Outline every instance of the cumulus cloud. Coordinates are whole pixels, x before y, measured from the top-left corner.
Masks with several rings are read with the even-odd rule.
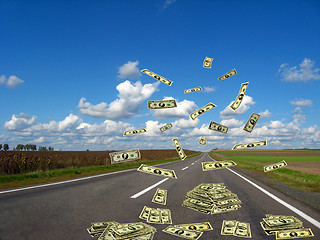
[[[299,81],[305,82],[313,80],[320,80],[320,75],[319,73],[320,69],[314,67],[315,64],[311,59],[305,58],[302,63],[299,64],[299,67],[296,66],[292,67],[288,67],[288,63],[281,64],[281,65],[278,71],[281,74],[283,81],[294,82],[301,82]]]
[[[298,107],[303,106],[311,106],[312,104],[312,100],[304,99],[296,99],[292,101],[290,101],[290,105],[291,104],[295,106],[300,106]]]
[[[223,120],[222,119],[221,124],[226,126],[230,128],[242,126],[243,125],[243,121],[241,121],[234,119],[225,119],[227,120]]]
[[[205,85],[204,90],[206,93],[214,92],[215,90],[215,88],[213,87],[207,87],[209,86],[206,87]]]
[[[249,108],[255,104],[255,103],[253,100],[253,98],[247,95],[245,95],[239,108],[235,111],[234,111],[229,107],[233,102],[234,101],[230,102],[229,106],[227,106],[224,110],[220,112],[220,118],[223,119],[229,119],[234,118],[246,112]]]
[[[271,116],[271,112],[268,110],[266,110],[262,112],[259,112],[260,117],[263,118],[270,118]]]
[[[156,119],[160,119],[161,120],[169,118],[183,118],[189,116],[191,112],[197,109],[197,104],[196,106],[195,102],[187,100],[180,101],[182,102],[177,101],[177,107],[175,108],[164,109],[156,110],[152,110],[150,111],[154,111],[153,114]],[[173,99],[173,97],[172,97],[166,97],[162,100]]]
[[[121,78],[137,78],[141,76],[141,73],[138,67],[139,61],[137,60],[138,61],[134,62],[129,61],[129,62],[125,64],[120,67],[119,68],[119,73],[118,77]]]
[[[152,95],[158,88],[159,82],[148,84],[142,85],[140,81],[138,81],[134,84],[127,80],[119,84],[116,88],[119,92],[118,96],[119,98],[109,104],[102,102],[96,105],[91,104],[90,102],[86,102],[86,98],[82,97],[79,102],[78,107],[80,109],[80,113],[90,116],[95,117],[108,118],[114,120],[119,120],[129,118],[136,115],[142,103]]]
[[[3,75],[1,75],[0,78],[0,85],[5,85],[10,88],[16,88],[21,84],[25,81],[23,80],[22,80],[14,75],[11,75],[7,81],[6,77]]]
[[[4,126],[7,130],[11,130],[16,131],[22,130],[34,124],[36,119],[36,116],[31,116],[27,114],[23,113],[18,114],[20,115],[13,114],[12,117],[13,118],[9,121],[6,121]]]

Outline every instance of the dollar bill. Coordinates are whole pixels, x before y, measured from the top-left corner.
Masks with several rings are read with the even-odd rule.
[[[300,229],[296,229],[281,231],[277,231],[276,234],[276,239],[289,239],[300,238],[309,237],[313,237],[314,235],[311,229],[309,228],[302,228]]]
[[[231,161],[219,161],[215,162],[201,162],[203,171],[207,171],[220,169],[233,166],[238,165],[235,162]]]
[[[157,208],[157,209],[160,213],[161,219],[161,223],[164,224],[172,224],[172,222],[171,211],[169,209],[165,209]]]
[[[177,104],[175,99],[170,99],[166,100],[149,100],[148,103],[148,108],[151,109],[162,109],[173,108],[177,107]]]
[[[167,79],[147,69],[144,69],[140,71],[156,79],[157,80],[170,86],[172,85],[173,81]]]
[[[162,132],[163,132],[171,128],[172,128],[173,124],[172,126],[172,123],[168,123],[170,124],[167,124],[161,127],[160,130]]]
[[[214,202],[219,206],[223,206],[224,207],[237,204],[239,204],[242,202],[237,198],[230,198],[232,199],[220,200]]]
[[[109,153],[110,158],[111,162],[111,164],[121,163],[135,160],[140,159],[141,159],[141,155],[139,149],[131,149],[133,150],[128,150],[116,152],[113,152]]]
[[[134,232],[141,230],[145,228],[145,225],[141,222],[137,222],[139,223],[132,223],[122,224],[122,226],[118,228],[114,229],[114,232],[118,235],[122,236],[123,235],[127,235]]]
[[[194,120],[201,115],[210,110],[216,107],[216,105],[210,102],[210,103],[203,107],[190,114],[190,118],[193,120]]]
[[[199,231],[195,231],[183,229],[176,227],[172,226],[168,226],[168,227],[162,230],[162,231],[171,235],[183,238],[188,239],[196,240],[200,238],[202,234],[203,233]]]
[[[156,209],[152,208],[150,211],[147,221],[149,223],[162,224],[160,211]]]
[[[140,219],[147,220],[149,216],[150,212],[152,208],[145,206],[144,207],[141,212],[139,216]]]
[[[266,166],[264,166],[264,172],[267,172],[275,170],[281,168],[288,165],[287,164],[284,160],[282,161],[281,162]]]
[[[267,140],[262,140],[264,141],[259,141],[250,143],[240,144],[234,145],[234,148],[233,146],[232,150],[243,149],[256,147],[267,146]]]
[[[112,239],[111,234],[110,232],[113,230],[110,230],[114,227],[119,226],[117,225],[121,225],[119,223],[115,222],[111,222],[104,230],[100,236],[99,236],[98,240],[108,240]]]
[[[236,111],[239,107],[242,102],[243,99],[249,82],[245,82],[247,83],[242,83],[241,86],[240,90],[236,99],[229,107],[234,111]]]
[[[181,147],[180,143],[179,142],[178,138],[174,138],[173,140],[172,138],[175,148],[176,146],[176,151],[177,151],[181,159],[182,160],[186,159],[187,156],[186,155]]]
[[[199,144],[206,145],[207,143],[207,138],[203,136],[202,136],[199,141]]]
[[[285,225],[295,223],[296,221],[294,217],[292,216],[285,216],[281,218],[263,218],[263,220],[268,226],[273,227]]]
[[[232,69],[232,70],[218,78],[218,79],[222,81],[230,77],[236,75],[234,74],[238,74],[237,73],[235,69]]]
[[[181,229],[196,231],[208,231],[213,230],[212,226],[211,226],[210,222],[202,222],[200,223],[194,223],[184,224],[174,225],[174,227],[177,227]]]
[[[158,188],[156,191],[154,196],[153,197],[152,202],[164,205],[166,205],[167,194],[167,190]]]
[[[203,65],[204,68],[211,68],[212,63],[213,59],[213,58],[206,57],[204,60]]]
[[[225,126],[221,124],[211,121],[210,122],[208,129],[216,131],[223,133],[227,133],[228,131],[228,127]]]
[[[236,220],[223,220],[221,231],[221,235],[233,235],[235,231],[235,227],[237,222]]]
[[[148,131],[144,128],[141,129],[138,129],[126,131],[124,132],[123,136],[127,136],[137,134],[143,133]]]
[[[251,238],[251,233],[250,224],[248,223],[241,222],[237,221],[235,228],[234,234],[232,235],[240,237]]]
[[[174,178],[177,179],[177,177],[174,171],[174,170],[165,169],[157,167],[141,164],[139,168],[136,170],[138,171],[146,173],[151,174],[158,176]]]
[[[260,117],[260,115],[255,113],[252,113],[250,117],[244,127],[243,130],[248,132],[251,133],[256,124]]]
[[[146,239],[145,236],[156,232],[155,228],[151,226],[141,222],[137,222],[139,223],[131,223],[119,224],[114,226],[107,230],[109,232],[108,233],[104,239],[109,239],[107,240],[113,239],[117,240],[130,239],[135,239],[137,240],[142,238],[139,237],[143,237],[142,239]]]
[[[184,93],[189,93],[203,90],[200,86],[199,87],[188,89],[185,90]]]

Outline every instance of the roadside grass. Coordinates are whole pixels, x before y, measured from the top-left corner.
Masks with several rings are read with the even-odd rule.
[[[217,160],[231,160],[236,162],[238,167],[253,171],[260,174],[264,175],[266,177],[271,178],[272,181],[279,182],[301,190],[305,190],[313,192],[320,192],[320,176],[318,175],[303,173],[294,170],[282,168],[278,169],[274,171],[268,172],[265,173],[262,165],[251,163],[243,160],[237,156],[218,156],[211,152],[209,152],[211,157]],[[255,162],[264,162],[257,159],[256,158]],[[262,156],[253,156],[257,158]],[[249,157],[247,156],[243,156],[244,158]],[[221,154],[220,151],[216,153]],[[278,156],[281,158],[282,156]],[[274,161],[277,162],[278,160]]]
[[[129,169],[138,168],[142,164],[151,165],[155,165],[175,161],[181,161],[181,158],[172,158],[174,159],[158,160],[144,161],[130,162],[110,165],[88,166],[89,167],[69,168],[59,169],[44,171],[39,171],[30,173],[20,174],[0,175],[0,189],[5,189],[26,186],[43,183],[47,183],[64,180],[77,178],[94,175],[105,173],[114,172]],[[187,159],[198,156],[202,153],[200,152],[195,154],[187,156]]]
[[[255,156],[250,156],[246,155],[234,156],[232,154],[232,159],[240,161],[255,162],[268,163],[279,162],[283,160],[284,160],[287,162],[319,162],[320,160],[320,156]]]
[[[216,153],[219,154],[238,155],[239,153],[243,154],[248,153],[259,153],[266,152],[270,153],[271,152],[276,153],[293,152],[320,152],[319,150],[220,150],[222,151],[218,150],[217,149]]]

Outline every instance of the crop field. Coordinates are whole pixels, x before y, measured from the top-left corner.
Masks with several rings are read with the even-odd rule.
[[[257,172],[271,178],[272,180],[284,183],[289,185],[292,187],[315,192],[320,192],[320,150],[239,150],[234,151],[230,150],[216,150],[210,152],[210,155],[217,160],[231,160],[237,163],[238,167]],[[282,161],[284,159],[288,165],[283,168],[270,172],[264,173],[263,166]]]

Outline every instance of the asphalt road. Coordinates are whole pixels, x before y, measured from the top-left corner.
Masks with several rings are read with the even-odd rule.
[[[193,223],[209,221],[213,227],[213,231],[204,232],[200,239],[243,239],[232,236],[224,236],[220,235],[222,220],[236,220],[250,223],[252,235],[252,239],[275,239],[275,235],[267,236],[262,229],[259,223],[266,214],[289,215],[295,216],[303,222],[305,227],[310,227],[316,237],[308,239],[320,239],[320,212],[313,209],[243,174],[237,175],[237,167],[225,169],[203,172],[201,166],[201,162],[212,160],[207,152],[201,155],[187,160],[163,164],[159,167],[175,170],[178,179],[168,179],[152,189],[135,198],[131,197],[166,178],[147,174],[132,170],[79,181],[66,183],[11,192],[0,192],[0,240],[45,239],[45,240],[92,239],[86,230],[92,222],[115,221],[122,223],[144,221],[138,218],[140,213],[144,206],[166,208],[171,210],[173,224]],[[229,190],[236,194],[242,202],[241,209],[221,214],[207,215],[181,206],[187,192],[201,183],[211,183],[223,182]],[[155,204],[151,201],[155,192],[158,187],[168,190],[167,206]],[[161,231],[169,225],[150,224],[158,229],[154,240],[179,239]],[[289,206],[285,206],[267,194],[273,194]],[[301,211],[299,216],[296,210],[290,210],[291,206]],[[310,222],[300,215],[311,217]],[[256,187],[246,180],[252,181]],[[257,186],[261,187],[265,192],[261,191]]]

